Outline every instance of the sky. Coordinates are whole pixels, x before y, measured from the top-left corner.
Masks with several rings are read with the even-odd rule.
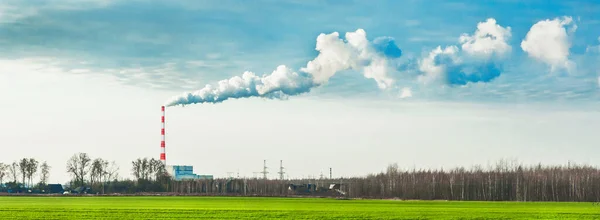
[[[402,169],[490,165],[501,159],[515,159],[524,164],[565,164],[569,162],[598,165],[593,155],[599,155],[597,132],[600,126],[600,3],[593,1],[437,1],[408,0],[404,1],[320,1],[306,0],[206,1],[190,0],[168,1],[131,0],[4,0],[0,4],[0,107],[4,116],[0,138],[5,145],[0,162],[10,163],[24,157],[47,161],[52,168],[50,182],[67,183],[66,162],[71,155],[82,152],[120,164],[120,177],[131,178],[131,161],[140,157],[158,158],[160,151],[160,106],[167,105],[167,164],[193,165],[197,174],[254,176],[261,171],[265,159],[272,179],[276,177],[281,159],[289,177],[318,176],[332,168],[334,176],[359,176],[384,170],[388,164],[397,163]]]

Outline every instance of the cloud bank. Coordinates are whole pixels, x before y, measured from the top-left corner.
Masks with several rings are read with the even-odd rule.
[[[575,65],[574,61],[569,60],[570,50],[571,46],[569,33],[573,33],[577,27],[573,22],[573,18],[564,16],[566,17],[556,18],[552,20],[548,19],[540,21],[533,25],[530,29],[525,38],[521,43],[522,50],[528,54],[528,56],[533,58],[550,66],[552,71],[563,69],[572,72]]]
[[[497,77],[501,74],[502,70],[501,64],[507,55],[511,52],[512,48],[507,42],[511,36],[511,28],[498,25],[495,19],[490,18],[483,22],[478,23],[477,29],[473,35],[465,34],[461,35],[459,39],[460,47],[454,45],[443,48],[439,46],[430,52],[419,61],[418,69],[422,74],[417,78],[421,82],[427,84],[434,82],[451,85],[465,85],[468,83],[489,82]]]
[[[218,103],[230,99],[257,97],[276,99],[284,99],[291,96],[308,92],[313,88],[327,83],[330,78],[340,71],[351,70],[362,73],[366,78],[375,80],[379,88],[386,89],[391,87],[394,81],[388,74],[389,68],[388,60],[400,57],[402,53],[392,38],[384,37],[369,41],[363,28],[345,34],[345,40],[341,39],[338,32],[327,34],[320,34],[317,38],[316,49],[320,53],[304,67],[297,72],[283,65],[278,66],[272,73],[259,76],[254,73],[247,71],[241,76],[236,76],[229,79],[219,81],[216,85],[207,85],[198,91],[186,93],[172,98],[165,105],[170,106],[196,104],[201,103]]]

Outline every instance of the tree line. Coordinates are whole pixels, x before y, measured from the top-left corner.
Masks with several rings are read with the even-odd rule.
[[[166,191],[165,187],[161,184],[166,178],[166,171],[164,165],[160,161],[155,159],[141,158],[132,161],[132,173],[134,180],[125,179],[119,180],[118,175],[119,167],[114,161],[110,162],[101,158],[92,158],[86,153],[76,153],[70,157],[66,163],[65,170],[73,178],[65,185],[67,191],[81,187],[87,188],[89,192],[104,193],[131,193],[149,191]],[[30,192],[34,191],[39,192],[43,192],[48,191],[48,180],[50,176],[51,167],[45,161],[41,163],[37,160],[33,158],[24,158],[9,164],[0,163],[0,192]],[[39,174],[39,181],[34,184],[34,177]]]
[[[361,178],[355,178],[348,180],[351,184],[349,191],[350,195],[359,197],[374,198],[422,199],[431,200],[467,200],[492,201],[600,201],[600,170],[593,166],[572,164],[564,165],[544,166],[540,164],[533,166],[526,166],[520,165],[513,161],[500,161],[493,167],[485,169],[479,166],[475,166],[469,169],[461,168],[446,170],[404,170],[395,165],[388,166],[387,171]]]
[[[37,187],[40,187],[46,184],[49,177],[51,167],[45,161],[40,164],[40,162],[33,158],[23,158],[10,164],[0,163],[0,186],[4,185],[6,178],[13,181],[8,182],[5,187],[11,187],[15,188],[20,184],[26,187],[31,188],[35,187],[33,180],[34,176],[39,174],[40,176],[39,181]]]
[[[117,179],[117,173],[119,168],[115,163],[99,158],[92,159],[87,153],[79,153],[72,156],[66,163],[66,171],[73,177],[68,186],[72,189],[78,187],[89,187],[93,193],[121,193],[125,194],[138,193],[163,193],[208,195],[263,196],[290,196],[298,193],[290,190],[290,184],[311,184],[326,191],[331,183],[342,184],[340,189],[346,197],[361,198],[383,198],[437,200],[515,201],[600,201],[600,169],[592,166],[574,164],[545,166],[540,164],[529,166],[520,165],[515,161],[500,161],[493,166],[485,168],[478,166],[468,168],[460,167],[446,170],[442,169],[402,169],[396,164],[391,165],[381,172],[360,177],[346,178],[333,178],[272,180],[256,178],[225,178],[205,180],[175,180],[170,177],[161,161],[151,158],[138,158],[131,162],[131,174],[133,179]],[[45,162],[40,163],[31,158],[24,158],[9,164],[0,164],[0,186],[6,179],[10,180],[4,188],[23,186],[28,189],[37,187],[41,189],[46,183],[49,176],[50,166]],[[40,182],[33,184],[33,176],[40,174]]]
[[[346,197],[357,198],[386,199],[421,200],[453,200],[476,201],[579,201],[596,202],[600,201],[600,169],[590,166],[573,164],[565,165],[544,166],[540,164],[532,166],[519,165],[515,162],[501,161],[494,166],[485,169],[480,166],[474,166],[469,169],[462,167],[447,170],[441,169],[401,169],[395,164],[388,166],[386,170],[382,172],[361,177],[347,178],[333,178],[279,180],[249,179],[226,179],[183,181],[173,182],[168,192],[180,194],[262,196],[288,196],[298,194],[289,190],[290,184],[314,184],[318,188],[328,188],[330,184],[335,183],[342,184],[341,189]]]

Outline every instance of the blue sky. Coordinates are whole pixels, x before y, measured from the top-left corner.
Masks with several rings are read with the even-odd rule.
[[[64,64],[63,68],[98,70],[131,69],[141,68],[141,79],[132,79],[132,74],[113,73],[132,84],[150,83],[171,89],[194,88],[242,73],[247,70],[261,74],[270,72],[282,63],[298,70],[316,55],[314,48],[316,36],[321,33],[339,32],[343,34],[360,28],[364,29],[371,40],[381,36],[393,36],[409,65],[437,46],[459,45],[458,38],[462,33],[473,34],[478,23],[494,17],[499,25],[511,28],[511,37],[506,41],[512,48],[511,55],[497,83],[490,83],[491,89],[507,95],[476,89],[477,85],[435,93],[436,88],[420,88],[433,96],[420,95],[428,99],[459,97],[463,98],[516,100],[530,94],[538,99],[535,92],[550,90],[551,94],[542,98],[555,99],[567,91],[579,94],[581,99],[597,99],[598,90],[592,79],[598,74],[590,70],[585,79],[559,78],[563,83],[540,77],[546,75],[549,70],[527,58],[519,46],[532,25],[541,20],[569,16],[576,20],[577,29],[570,40],[570,59],[598,55],[586,53],[586,48],[598,44],[600,18],[593,14],[599,6],[592,1],[566,2],[529,1],[525,3],[517,1],[380,1],[376,4],[358,1],[256,1],[251,4],[238,1],[176,1],[172,2],[103,0],[75,1],[9,1],[3,4],[1,41],[2,57],[13,58],[36,56],[47,56],[73,61]],[[323,88],[327,94],[335,94],[336,90],[343,93],[369,93],[375,86],[367,80],[344,77],[333,78],[330,88]],[[513,93],[527,83],[518,81],[530,81],[536,84],[553,84],[534,88],[526,95]],[[415,77],[400,75],[399,84],[411,85]],[[595,62],[579,63],[580,69],[594,68]],[[357,80],[364,89],[343,86]],[[495,88],[500,84],[511,86]]]
[[[387,164],[415,157],[387,158],[378,164],[378,155],[406,142],[394,139],[393,129],[410,129],[397,122],[384,123],[377,110],[389,112],[389,120],[401,118],[416,124],[431,124],[409,132],[426,137],[436,130],[445,142],[425,143],[423,149],[444,152],[439,145],[447,145],[459,152],[466,152],[489,142],[514,143],[514,150],[501,151],[483,156],[474,153],[457,160],[416,160],[405,163],[432,167],[460,165],[474,157],[483,158],[472,163],[479,163],[504,157],[518,157],[530,162],[562,162],[570,139],[582,140],[576,151],[564,157],[588,161],[585,152],[592,151],[594,122],[598,120],[597,102],[600,98],[600,4],[594,1],[436,1],[319,1],[305,0],[275,1],[269,0],[241,1],[57,0],[9,0],[0,2],[0,53],[3,107],[14,117],[8,124],[22,129],[11,130],[3,139],[18,146],[37,149],[43,143],[64,144],[67,153],[80,148],[99,156],[112,156],[98,149],[108,146],[109,152],[129,148],[127,152],[150,156],[159,155],[153,120],[160,105],[173,96],[200,89],[206,85],[251,71],[259,75],[272,73],[280,64],[298,72],[319,55],[315,48],[318,35],[339,32],[341,40],[346,33],[363,29],[371,47],[377,37],[391,37],[402,52],[401,58],[375,54],[370,59],[385,59],[385,77],[395,81],[388,89],[381,89],[374,79],[362,76],[361,70],[345,69],[337,73],[325,83],[284,102],[249,99],[208,107],[201,105],[188,108],[173,108],[172,145],[167,154],[182,163],[207,166],[179,150],[185,149],[199,154],[208,150],[184,147],[210,138],[210,145],[224,148],[249,145],[238,153],[257,148],[270,152],[294,137],[292,133],[304,131],[319,124],[330,128],[331,135],[349,137],[346,144],[318,145],[339,150],[350,148],[347,157],[365,156],[373,163],[359,172],[376,172]],[[32,126],[46,131],[58,123],[73,124],[63,132],[91,139],[120,122],[132,126],[116,133],[138,130],[130,135],[106,134],[114,139],[90,143],[84,140],[62,143],[53,132],[31,133]],[[492,45],[478,44],[488,35],[470,42],[486,48],[467,50],[459,39],[462,35],[477,36],[478,23],[485,23],[494,18],[494,30],[504,30],[504,40]],[[276,123],[269,120],[288,121],[275,126],[295,132],[279,133],[269,144],[261,143],[265,136],[221,124]],[[355,140],[344,134],[360,134],[339,118],[331,118],[346,111],[354,118],[347,123],[370,123],[370,135],[380,134],[389,138],[374,148],[367,139]],[[483,128],[494,130],[498,136],[477,142],[450,138],[458,134],[432,128],[437,124],[476,133]],[[544,133],[556,136],[542,142],[557,153],[538,157],[522,156],[523,148],[545,138]],[[301,168],[302,158],[292,156],[295,150],[283,149],[282,154],[250,155],[243,163],[257,162],[258,170],[263,157],[285,158]],[[438,45],[441,49],[456,47],[455,51],[437,55],[430,60],[436,67],[444,66],[444,70],[423,66]],[[246,143],[229,142],[212,132],[246,136]],[[224,168],[207,168],[206,172],[222,174],[245,165],[237,164]],[[308,112],[316,112],[314,124],[299,125],[293,118],[308,120]],[[308,175],[330,165],[319,164],[296,172]],[[521,128],[517,126],[541,122],[552,124],[543,128]],[[58,156],[53,161],[57,170],[62,170],[66,156]],[[490,120],[507,120],[498,124],[473,119],[468,115],[479,115]],[[533,26],[546,19],[552,24],[566,23],[558,26],[542,26],[534,31]],[[28,155],[15,151],[1,161],[9,161]],[[118,156],[115,160],[126,166],[133,158]],[[529,48],[526,52],[521,45],[530,32]],[[442,116],[455,118],[436,122],[430,119]],[[337,168],[346,175],[354,175],[351,169]],[[493,119],[499,110],[507,119]],[[534,119],[523,116],[531,114],[549,118]],[[490,58],[482,58],[483,51],[492,51]],[[297,140],[297,147],[313,142]],[[35,133],[31,143],[21,141]],[[90,120],[100,124],[86,128]],[[339,166],[351,164],[339,159]],[[199,118],[210,121],[208,127]],[[371,155],[362,151],[372,148]],[[561,29],[567,35],[560,39]],[[45,110],[50,104],[56,110]],[[23,122],[38,117],[39,121]],[[543,39],[559,39],[548,43]],[[214,155],[227,152],[215,150]],[[559,122],[569,122],[564,128]],[[206,134],[197,138],[196,133]]]

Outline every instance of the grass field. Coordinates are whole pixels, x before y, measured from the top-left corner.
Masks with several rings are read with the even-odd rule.
[[[600,219],[600,206],[595,206],[590,203],[545,203],[523,202],[461,202],[427,201],[359,200],[314,199],[300,198],[248,198],[226,197],[0,197],[0,219],[158,219],[171,219],[175,218],[192,219],[202,218],[221,219],[271,219],[275,218],[294,219]]]

